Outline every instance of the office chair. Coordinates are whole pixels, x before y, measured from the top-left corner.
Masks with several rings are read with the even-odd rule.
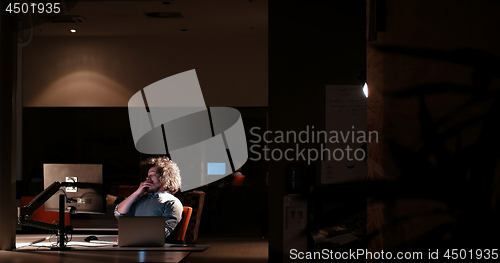
[[[182,197],[182,203],[189,206],[193,208],[192,214],[190,219],[186,233],[185,239],[185,243],[193,244],[197,239],[201,220],[201,216],[204,204],[205,192],[196,190],[194,191],[190,191],[185,193]]]
[[[174,243],[184,243],[185,239],[186,233],[193,209],[191,207],[185,206],[184,205],[183,210],[182,218],[181,220],[173,231],[172,236],[168,241]]]

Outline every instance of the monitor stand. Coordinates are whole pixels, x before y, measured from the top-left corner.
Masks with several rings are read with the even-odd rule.
[[[65,207],[66,199],[65,195],[59,195],[59,221],[58,226],[59,224],[58,236],[58,240],[59,246],[55,247],[51,247],[51,250],[58,251],[66,251],[74,249],[65,245],[66,232],[65,219]]]

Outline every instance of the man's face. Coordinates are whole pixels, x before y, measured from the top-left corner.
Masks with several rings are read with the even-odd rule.
[[[148,188],[147,192],[151,193],[155,193],[161,190],[162,190],[159,180],[160,173],[157,171],[160,170],[156,167],[153,167],[149,169],[147,179],[146,177],[146,181],[152,183],[150,184],[154,184],[152,186]]]

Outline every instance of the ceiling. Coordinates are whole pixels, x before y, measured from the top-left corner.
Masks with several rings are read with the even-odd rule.
[[[69,10],[65,11],[64,15],[81,16],[85,21],[81,23],[53,23],[45,22],[47,17],[41,16],[36,18],[35,36],[67,36],[71,35],[86,36],[130,36],[134,35],[155,36],[186,35],[242,35],[263,34],[267,36],[268,13],[267,8],[267,0],[179,0],[163,1],[159,0],[141,1],[86,1],[79,1]],[[151,12],[180,12],[183,18],[152,18],[145,15]],[[77,33],[71,33],[69,29],[75,29]]]

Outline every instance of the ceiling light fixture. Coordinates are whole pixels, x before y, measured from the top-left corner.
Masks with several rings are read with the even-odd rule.
[[[366,98],[367,96],[368,98],[368,86],[366,82],[363,87],[363,92]]]
[[[76,33],[76,30],[74,29],[70,29],[71,34],[72,33]]]

